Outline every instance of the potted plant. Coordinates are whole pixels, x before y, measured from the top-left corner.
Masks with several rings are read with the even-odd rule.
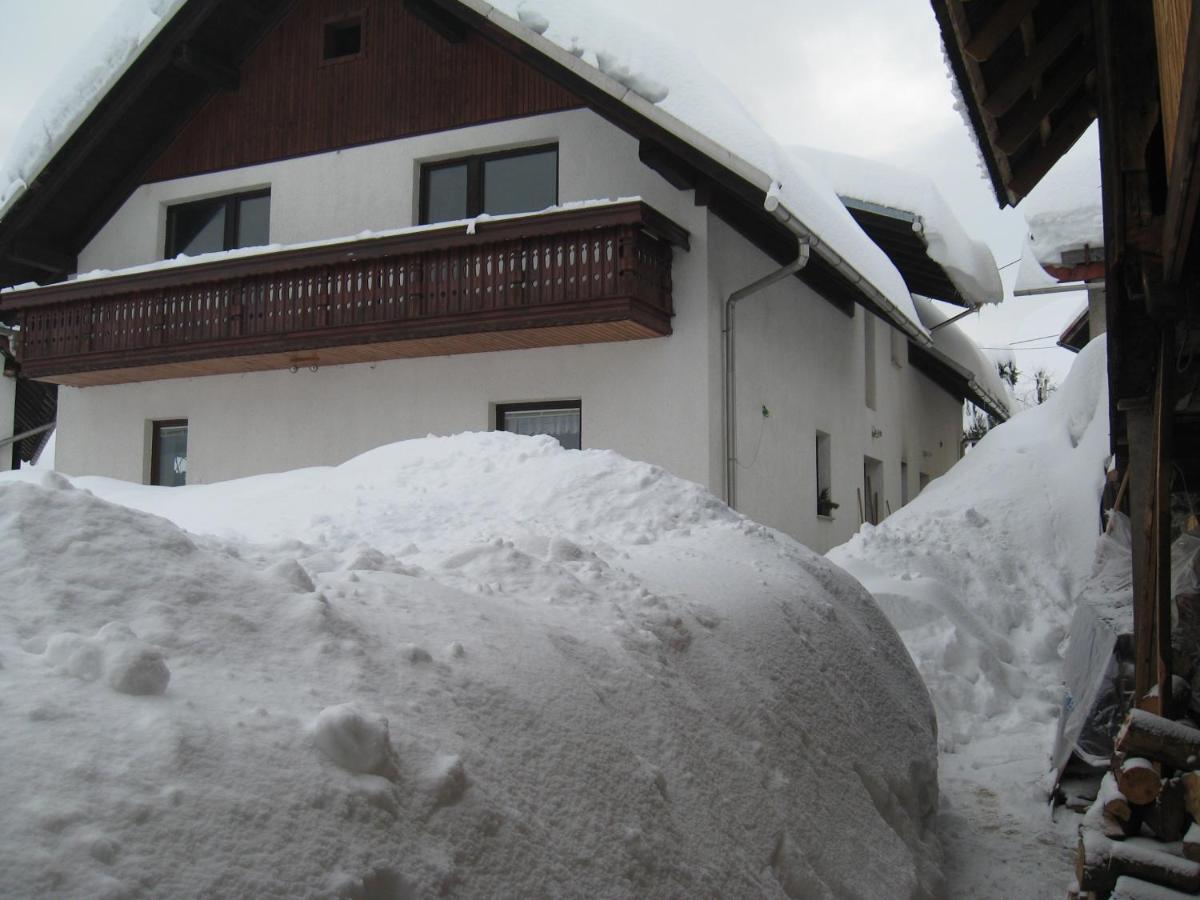
[[[827,486],[820,491],[818,499],[818,514],[827,517],[832,517],[833,513],[840,505],[831,500],[830,490]]]

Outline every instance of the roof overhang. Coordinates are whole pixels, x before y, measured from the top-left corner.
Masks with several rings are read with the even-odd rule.
[[[1086,0],[931,0],[952,72],[961,93],[978,146],[1000,206],[1016,205],[1075,143],[1098,114],[1095,88],[1097,63],[1092,34],[1092,3]]]
[[[929,255],[921,218],[914,213],[843,196],[842,201],[857,223],[891,260],[900,273],[910,292],[964,307],[973,306],[962,295],[944,268]]]
[[[1079,352],[1090,342],[1090,322],[1089,309],[1085,307],[1066,327],[1061,334],[1057,342],[1057,346],[1075,353]]]
[[[959,400],[968,400],[999,421],[1006,421],[1010,414],[1002,402],[988,393],[969,370],[934,347],[922,347],[909,342],[909,361],[916,369]]]

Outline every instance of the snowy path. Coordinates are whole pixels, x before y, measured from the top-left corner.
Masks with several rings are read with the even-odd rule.
[[[939,818],[939,835],[943,845],[946,897],[979,900],[1046,900],[1062,898],[1073,871],[1073,843],[1079,816],[1060,806],[1052,819],[1039,784],[1044,774],[1051,733],[1039,727],[986,740],[970,746],[965,753],[943,754],[940,759],[941,812]]]
[[[1097,507],[1109,448],[1104,346],[1096,341],[1081,353],[1064,385],[1045,405],[1025,411],[996,429],[950,471],[878,527],[864,526],[851,541],[829,552],[829,558],[853,574],[872,593],[901,636],[929,690],[938,714],[940,757],[940,831],[949,898],[1055,898],[1063,896],[1071,877],[1076,815],[1062,809],[1051,822],[1044,785],[1062,693],[1062,653],[1076,598],[1093,570],[1098,533]]]

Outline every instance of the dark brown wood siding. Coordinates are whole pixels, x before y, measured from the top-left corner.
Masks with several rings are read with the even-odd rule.
[[[581,107],[581,100],[556,83],[472,32],[459,42],[449,41],[394,0],[302,0],[248,57],[242,67],[239,88],[214,96],[183,129],[147,174],[146,181],[157,181],[488,122]],[[344,61],[322,62],[323,30],[326,22],[361,12],[363,19],[363,54]]]

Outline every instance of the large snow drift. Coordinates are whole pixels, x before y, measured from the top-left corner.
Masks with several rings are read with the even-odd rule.
[[[1077,593],[1091,571],[1099,528],[1099,500],[1109,448],[1105,344],[1101,337],[1080,353],[1062,387],[1043,405],[1026,410],[988,434],[963,460],[877,528],[867,527],[828,556],[853,574],[872,592],[899,631],[931,691],[939,719],[941,745],[947,750],[1027,724],[1052,722],[1060,701],[1061,663],[1059,652]]]
[[[564,452],[552,440],[495,433],[413,441],[377,449],[335,469],[312,469],[208,486],[165,489],[28,471],[0,476],[0,760],[0,884],[17,896],[93,897],[144,896],[667,896],[920,897],[938,892],[937,844],[926,828],[937,801],[933,712],[926,691],[893,629],[858,583],[793,541],[735,515],[698,486],[604,451]]]

